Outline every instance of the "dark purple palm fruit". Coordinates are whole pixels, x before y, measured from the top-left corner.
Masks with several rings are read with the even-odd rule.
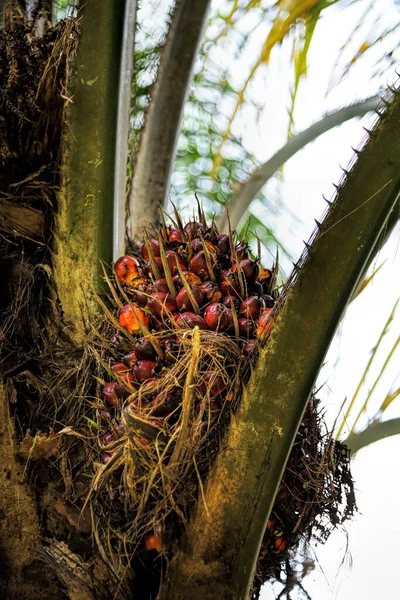
[[[200,286],[202,282],[202,281],[196,274],[191,271],[186,270],[182,272],[182,273],[188,283],[193,284]],[[183,287],[183,282],[180,274],[178,273],[173,276],[172,280],[175,285],[179,289]]]
[[[213,303],[206,307],[204,313],[204,319],[209,329],[216,331],[217,330],[224,330],[228,328],[230,324],[228,309],[223,304],[217,303]]]
[[[255,326],[256,324],[253,320],[245,318],[240,318],[238,319],[239,331],[239,335],[242,337],[247,338],[251,338],[253,335],[255,330]]]
[[[242,352],[245,357],[249,356],[254,352],[257,347],[258,341],[255,337],[251,339],[247,340],[243,343]]]
[[[181,391],[176,389],[172,389],[166,394],[160,394],[150,403],[151,409],[151,415],[155,417],[165,417],[171,415],[177,409],[180,404],[182,397]]]
[[[222,377],[211,371],[207,371],[209,372],[204,373],[201,379],[200,390],[204,393],[208,391],[212,397],[215,397],[222,393],[227,387],[227,385]]]
[[[174,363],[177,359],[179,354],[180,348],[180,344],[175,336],[169,336],[160,340],[160,345],[164,352],[164,359],[170,363]]]
[[[124,356],[123,356],[122,360],[128,367],[132,367],[134,363],[135,363],[137,359],[136,355],[134,351],[132,351]]]
[[[193,250],[194,253],[198,253],[199,252],[203,249],[202,241],[200,238],[196,238],[191,241],[191,246]]]
[[[191,312],[184,312],[176,316],[175,320],[178,327],[183,329],[188,328],[194,329],[197,325],[200,330],[207,330],[207,325],[203,318]]]
[[[153,287],[155,291],[160,292],[167,294],[169,293],[169,289],[168,287],[167,280],[163,278],[154,281]]]
[[[102,440],[104,445],[107,445],[111,443],[116,439],[113,433],[109,432],[103,435],[103,439]]]
[[[241,304],[240,300],[236,295],[236,297],[227,295],[229,296],[223,296],[221,303],[228,308],[232,309],[232,305],[237,314],[238,313],[239,313],[240,304]]]
[[[159,242],[155,239],[149,239],[148,242],[150,246],[153,253],[154,257],[160,257],[160,247]],[[150,258],[149,252],[147,247],[145,243],[143,243],[141,247],[141,255],[144,260],[149,260]]]
[[[236,245],[235,249],[235,253],[239,261],[246,259],[249,259],[250,257],[247,244],[240,243]]]
[[[146,306],[149,295],[147,283],[142,282],[135,286],[135,288],[128,291],[128,295],[141,307]]]
[[[246,279],[247,283],[251,284],[255,283],[258,277],[260,269],[258,262],[247,258],[240,260],[239,264],[242,271]],[[235,272],[237,271],[237,264],[235,263],[232,268],[232,271]]]
[[[230,242],[229,235],[225,234],[220,234],[219,236],[218,234],[216,241],[216,245],[218,249],[218,252],[223,255],[228,255],[230,252]]]
[[[155,292],[148,300],[146,307],[150,312],[154,316],[159,320],[163,318],[164,314],[169,312],[171,313],[176,312],[177,308],[176,302],[172,295],[168,293],[159,292]]]
[[[110,453],[103,452],[100,459],[102,464],[105,465],[111,460],[112,456]]]
[[[261,283],[259,281],[255,281],[254,283],[248,286],[248,292],[250,295],[254,295],[259,296],[263,294],[264,293],[263,290]]]
[[[102,393],[103,398],[107,405],[114,408],[118,406],[118,397],[116,392],[117,382],[111,382],[106,384],[105,384],[103,388]]]
[[[198,237],[200,233],[202,236],[205,232],[204,226],[201,223],[194,221],[187,223],[184,228],[184,231],[186,235],[190,237],[190,239],[194,239]]]
[[[275,304],[275,299],[271,296],[266,294],[262,294],[262,297],[264,301],[266,309],[267,308],[273,308],[273,307]]]
[[[144,271],[147,276],[151,274],[151,275],[156,278],[162,277],[163,271],[163,266],[162,261],[160,256],[156,256],[154,259],[157,266],[158,272],[159,273],[155,273],[152,264],[150,260],[146,261],[144,265]]]
[[[176,303],[179,310],[182,311],[196,312],[196,308],[201,307],[203,303],[204,297],[202,292],[199,286],[191,284],[188,284],[190,289],[190,294],[189,293],[186,288],[183,287],[179,292],[176,297]],[[193,305],[190,296],[193,295],[193,298],[197,307]]]
[[[259,318],[261,312],[265,307],[264,300],[260,297],[250,296],[244,300],[240,305],[240,309],[239,310],[240,314],[248,319],[255,321]]]
[[[150,341],[146,338],[140,338],[136,343],[134,347],[135,356],[138,361],[143,360],[150,360],[155,361],[157,357],[157,353]]]
[[[222,297],[222,293],[219,288],[218,284],[217,284],[209,280],[201,284],[199,287],[203,294],[205,304],[211,303],[215,303],[220,302]]]

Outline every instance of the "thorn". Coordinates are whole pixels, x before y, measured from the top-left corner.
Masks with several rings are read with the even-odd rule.
[[[348,175],[349,173],[349,171],[345,168],[340,165],[340,162],[339,165],[340,169],[344,172],[345,175]]]
[[[385,111],[381,111],[378,109],[374,109],[374,111],[381,119],[384,115],[385,117]]]
[[[318,229],[322,228],[321,227],[321,223],[319,222],[315,219],[314,220]]]
[[[292,262],[295,272],[296,271],[300,270],[300,267],[298,263],[296,263]]]
[[[339,189],[339,185],[338,185],[334,183],[332,184],[333,186],[336,190],[337,192]]]
[[[369,136],[371,136],[373,132],[372,130],[369,130],[363,126],[363,128]]]
[[[303,242],[307,249],[308,251],[311,247],[311,246],[308,242],[307,243],[304,239]]]
[[[360,155],[361,151],[360,150],[355,148],[351,146],[351,147],[353,151],[357,156]]]
[[[389,107],[390,103],[387,99],[386,101],[386,98],[382,97],[381,100],[386,107]]]
[[[329,200],[322,194],[322,196],[325,202],[330,206],[332,205],[332,202]]]

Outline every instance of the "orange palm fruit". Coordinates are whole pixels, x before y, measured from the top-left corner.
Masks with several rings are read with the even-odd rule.
[[[141,309],[137,306],[129,304],[123,305],[120,310],[119,319],[120,324],[130,333],[136,333],[141,332],[141,329],[139,323],[140,322],[147,328],[149,324],[149,316]]]

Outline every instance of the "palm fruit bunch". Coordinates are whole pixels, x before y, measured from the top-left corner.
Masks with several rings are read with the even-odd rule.
[[[102,392],[104,407],[101,413],[103,422],[114,421],[114,427],[104,435],[105,445],[112,442],[123,426],[122,409],[133,393],[137,396],[129,404],[132,410],[146,406],[150,417],[177,420],[176,412],[182,400],[182,387],[175,386],[165,395],[165,385],[159,395],[147,392],[158,383],[164,384],[166,374],[180,358],[184,344],[184,332],[196,328],[202,332],[211,332],[225,341],[229,338],[235,341],[240,360],[251,355],[260,341],[267,338],[272,326],[272,312],[278,294],[275,288],[277,265],[270,270],[260,267],[259,260],[252,258],[246,242],[236,242],[234,235],[220,234],[214,224],[208,228],[204,218],[200,222],[192,221],[183,227],[181,223],[164,227],[151,238],[146,232],[138,255],[126,255],[118,259],[114,266],[116,284],[125,302],[120,304],[117,316],[119,328],[112,337],[118,355],[117,360],[110,365],[113,380],[105,383]],[[195,408],[207,392],[212,410],[216,412],[227,401],[233,398],[228,392],[230,374],[202,370],[202,378],[196,383],[200,394],[194,401]],[[103,465],[112,457],[106,452],[102,457]]]
[[[199,217],[183,226],[178,213],[168,227],[163,219],[161,230],[144,234],[144,240],[137,250],[118,259],[114,266],[114,277],[107,278],[113,298],[113,309],[103,305],[107,315],[109,343],[102,364],[106,371],[96,406],[98,442],[90,463],[97,465],[91,487],[92,497],[102,499],[94,507],[103,531],[106,518],[110,524],[105,537],[118,530],[122,554],[130,542],[140,556],[140,565],[145,564],[145,557],[153,553],[170,558],[180,525],[199,493],[199,480],[207,475],[230,415],[236,408],[258,349],[267,340],[273,326],[275,312],[282,297],[277,287],[278,260],[270,269],[261,267],[259,258],[253,257],[245,240],[238,241],[235,233],[220,234],[214,223],[208,225],[200,208]],[[332,523],[340,512],[343,473],[347,475],[348,457],[337,458],[334,450],[327,452],[316,401],[310,401],[300,428],[263,541],[253,594],[257,598],[261,584],[274,576],[296,547],[305,531],[310,531],[317,518],[328,511]],[[336,470],[343,467],[343,472],[331,476],[333,460]]]

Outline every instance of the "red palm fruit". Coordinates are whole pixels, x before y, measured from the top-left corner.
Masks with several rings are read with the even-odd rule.
[[[148,310],[157,318],[162,318],[165,311],[174,312],[177,310],[176,302],[172,295],[168,293],[159,292],[155,292],[149,300],[148,299],[147,306]]]
[[[184,232],[188,235],[193,239],[197,237],[198,237],[199,234],[204,234],[205,230],[203,225],[202,224],[195,221],[194,221],[187,223],[184,228]]]
[[[230,271],[223,271],[220,276],[219,283],[219,287],[221,291],[224,296],[237,296],[240,290],[240,286],[238,278],[237,273]]]
[[[239,334],[241,337],[250,338],[254,333],[255,325],[254,321],[249,319],[243,318],[239,318],[238,320],[239,330]]]
[[[200,286],[202,283],[202,281],[196,274],[191,271],[183,271],[183,274],[187,282],[193,284]],[[183,284],[181,277],[179,273],[178,273],[173,276],[173,281],[176,286],[180,288],[184,285]]]
[[[230,242],[229,235],[225,234],[221,234],[217,236],[216,244],[218,249],[220,253],[224,255],[228,255],[230,251]]]
[[[159,555],[162,551],[162,544],[160,538],[157,533],[152,533],[147,536],[145,540],[145,546],[147,551],[150,551],[155,550]]]
[[[115,437],[114,434],[109,432],[103,435],[103,444],[106,445],[110,444],[111,442],[115,441]]]
[[[118,404],[118,399],[116,391],[117,383],[115,382],[110,382],[112,383],[108,383],[103,387],[102,394],[104,400],[109,406],[116,407]]]
[[[203,294],[204,302],[209,303],[209,302],[213,303],[220,302],[222,297],[222,293],[219,289],[218,285],[211,281],[207,281],[202,283],[199,287]]]
[[[127,372],[130,369],[123,363],[117,363],[112,365],[111,366],[111,370],[116,373],[118,373],[118,374]]]
[[[240,314],[244,315],[245,317],[253,320],[257,320],[260,314],[262,309],[266,307],[263,300],[254,296],[250,296],[241,303],[240,308]]]
[[[200,251],[193,256],[189,263],[189,269],[199,276],[203,276],[208,275],[207,263],[206,260],[204,251]]]
[[[280,537],[274,541],[274,547],[271,551],[275,554],[279,554],[283,553],[286,549],[288,545],[287,541]]]
[[[114,267],[116,275],[121,282],[128,284],[132,284],[136,280],[142,279],[143,274],[139,261],[133,257],[128,255],[120,258],[116,262]]]
[[[178,272],[177,261],[178,260],[180,267],[182,271],[186,270],[187,268],[186,264],[185,264],[177,253],[169,249],[166,253],[166,258],[172,275],[174,275]]]
[[[224,380],[221,376],[215,374],[215,372],[207,371],[203,376],[200,385],[200,390],[203,392],[209,391],[212,396],[217,396],[225,390],[227,386]]]
[[[137,360],[155,360],[157,356],[156,352],[153,346],[149,340],[145,338],[141,338],[135,343],[134,350]]]
[[[257,345],[258,340],[253,338],[253,339],[246,340],[243,345],[242,352],[244,356],[248,356],[253,352]]]
[[[185,312],[180,314],[176,318],[176,325],[180,328],[189,328],[194,329],[197,325],[200,330],[207,330],[207,325],[204,319],[194,313],[190,312]]]
[[[169,292],[168,283],[167,285],[167,280],[163,278],[155,280],[153,286],[156,291],[168,294]]]
[[[167,229],[167,233],[168,243],[172,243],[176,242],[181,243],[184,241],[181,233],[178,229],[171,228],[173,227],[168,227]]]
[[[204,319],[209,329],[214,330],[223,330],[227,328],[229,324],[229,317],[227,312],[228,310],[223,304],[217,303],[213,303],[206,307],[204,313]]]
[[[257,262],[247,258],[243,259],[239,263],[247,282],[252,285],[256,281],[259,274],[260,268]],[[232,268],[232,270],[234,273],[237,269],[237,264],[235,263]]]
[[[140,283],[140,284],[130,291],[130,296],[132,296],[134,301],[141,307],[145,307],[147,303],[148,297],[149,295],[147,291],[147,284],[143,283]]]
[[[122,326],[127,329],[128,333],[133,333],[141,331],[139,324],[139,320],[147,328],[149,324],[149,318],[147,314],[141,309],[138,306],[127,304],[120,309],[119,321]]]
[[[187,292],[185,288],[182,288],[179,292],[176,297],[176,303],[179,310],[186,311],[194,312],[195,309],[191,302]],[[203,294],[199,286],[195,285],[189,285],[191,290],[194,298],[196,301],[199,307],[203,304],[203,298],[204,300]]]
[[[246,246],[245,246],[241,244],[237,244],[235,248],[235,252],[239,261],[243,260],[244,259],[249,259],[249,254]]]
[[[275,302],[274,298],[271,296],[266,294],[262,294],[262,297],[264,301],[266,308],[271,308],[274,306]]]
[[[154,370],[156,366],[156,362],[148,360],[141,360],[134,366],[133,371],[138,381],[141,382],[145,381],[149,379],[153,376]]]
[[[272,308],[266,308],[261,315],[258,322],[258,326],[256,332],[257,336],[262,339],[266,337],[270,332],[272,328],[273,322],[272,324],[271,314],[273,310]]]
[[[160,246],[158,241],[154,239],[149,239],[148,241],[154,256],[159,258],[160,254]],[[143,259],[148,260],[149,260],[150,256],[147,248],[145,243],[143,243],[141,247],[141,255]]]
[[[108,463],[112,457],[112,455],[108,453],[102,453],[101,457],[100,459],[102,464],[104,465]]]
[[[134,363],[135,363],[137,359],[136,355],[134,351],[131,352],[123,357],[122,359],[124,363],[130,367],[132,367]]]

